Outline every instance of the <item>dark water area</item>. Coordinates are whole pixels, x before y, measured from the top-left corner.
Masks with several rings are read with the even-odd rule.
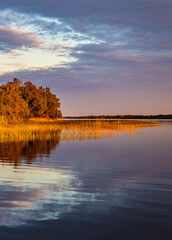
[[[0,240],[43,240],[47,239],[72,240],[106,240],[110,239],[125,240],[135,239],[140,240],[172,240],[172,121],[161,121],[162,126],[143,128],[140,132],[133,135],[123,134],[119,136],[105,137],[101,139],[89,139],[82,141],[63,141],[59,139],[46,141],[0,143]]]

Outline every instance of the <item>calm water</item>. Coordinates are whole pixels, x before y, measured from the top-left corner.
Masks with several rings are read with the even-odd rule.
[[[78,240],[109,239],[160,240],[172,240],[172,121],[167,121],[161,126],[142,129],[142,133],[129,136],[125,134],[115,137],[106,137],[98,140],[70,141],[40,141],[25,143],[0,143],[0,240],[36,240],[41,239]]]

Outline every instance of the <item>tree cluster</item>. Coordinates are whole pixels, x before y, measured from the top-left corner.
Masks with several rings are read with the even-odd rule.
[[[161,114],[157,115],[97,115],[81,116],[69,116],[63,118],[72,119],[110,119],[108,120],[113,119],[172,119],[172,114]]]
[[[34,118],[32,117],[55,118],[62,116],[60,109],[60,104],[59,100],[55,95],[51,93],[50,88],[46,87],[47,88],[39,87],[39,88],[30,82],[26,82],[23,85],[21,81],[14,77],[13,82],[9,82],[5,85],[0,85],[0,115],[5,117],[14,119],[15,118]]]

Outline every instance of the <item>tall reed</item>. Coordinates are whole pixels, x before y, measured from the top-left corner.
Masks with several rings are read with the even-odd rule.
[[[68,120],[50,121],[52,122],[46,121],[42,121],[38,122],[33,120],[31,121],[25,121],[17,123],[8,123],[4,121],[0,122],[0,142],[11,141],[19,141],[40,140],[60,138],[62,140],[73,140],[92,139],[96,139],[108,136],[113,136],[119,135],[124,132],[125,132],[129,135],[135,134],[139,130],[144,127],[153,127],[161,124],[145,121],[122,120],[116,121],[103,121],[95,120],[91,121],[75,120]]]

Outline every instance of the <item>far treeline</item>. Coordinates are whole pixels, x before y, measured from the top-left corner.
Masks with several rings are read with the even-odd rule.
[[[50,88],[46,87],[47,88],[39,87],[35,86],[35,85],[28,81],[23,84],[19,79],[15,78],[14,77],[13,82],[9,82],[6,84],[0,86],[0,116],[9,119],[25,119],[37,117],[40,118],[50,118],[54,119],[62,116],[60,109],[60,104],[59,100],[55,95],[51,93]]]
[[[95,116],[93,115],[87,116],[73,117],[69,116],[63,118],[72,119],[172,119],[172,114],[163,115],[165,114],[160,114],[158,115],[103,115]]]

